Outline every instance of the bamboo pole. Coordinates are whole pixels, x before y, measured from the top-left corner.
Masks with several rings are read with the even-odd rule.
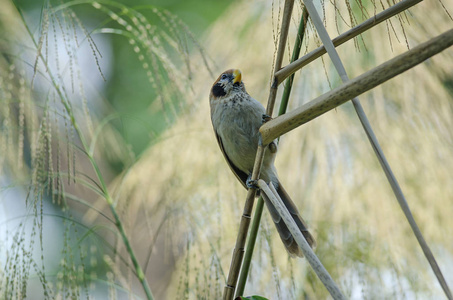
[[[302,233],[280,198],[272,183],[268,186],[264,180],[260,179],[257,183],[261,190],[272,203],[285,223],[295,240],[318,277],[335,300],[341,300],[346,299],[330,275],[322,264],[305,239]]]
[[[239,274],[243,260],[245,243],[251,218],[251,213],[253,208],[254,200],[256,193],[256,189],[249,189],[247,195],[242,216],[234,250],[233,251],[232,259],[226,285],[224,289],[223,300],[229,300],[233,299]],[[275,65],[275,71],[281,68],[291,17],[294,4],[294,0],[286,0],[285,2],[280,36]],[[258,147],[251,179],[254,180],[258,180],[267,144],[263,144],[260,139],[260,143]],[[271,86],[270,90],[266,112],[270,117],[272,115],[277,89],[272,87]]]
[[[395,177],[375,135],[358,98],[352,97],[352,101],[357,114],[366,133],[372,147],[398,201],[410,225],[412,230],[418,241],[432,269],[438,280],[448,299],[453,299],[453,297],[444,277],[430,249],[413,217],[404,195]],[[303,0],[309,12],[314,25],[322,42],[343,82],[349,82],[349,78],[341,60],[330,38],[314,5],[312,0]],[[437,44],[445,44],[444,41],[438,41]],[[386,77],[386,74],[382,74],[382,77]]]
[[[346,32],[333,39],[332,42],[336,47],[346,42],[378,24],[422,1],[423,0],[404,0],[370,18]],[[321,46],[307,54],[286,66],[276,72],[275,75],[274,85],[279,85],[289,76],[308,64],[321,56],[327,52],[324,46]]]
[[[260,222],[264,206],[264,202],[262,197],[259,197],[256,206],[255,213],[253,218],[245,253],[244,261],[241,269],[236,291],[236,297],[243,295],[252,259],[252,257],[256,241]],[[305,31],[308,18],[308,12],[305,7],[304,7],[299,26],[298,31],[291,60],[292,62],[298,59]],[[278,114],[281,115],[285,113],[287,106],[294,76],[294,73],[286,82]]]
[[[290,25],[292,12],[294,4],[294,0],[286,0],[285,3],[283,16],[282,21],[281,33],[279,41],[278,49],[274,69],[274,78],[276,72],[281,69],[286,43]],[[266,111],[267,115],[272,116],[276,96],[277,88],[272,85],[270,91]]]
[[[363,93],[375,87],[418,64],[453,45],[453,29],[452,29],[428,41],[417,46],[410,50],[372,69],[311,101],[281,116],[275,118],[264,124],[260,129],[264,145],[265,144],[311,120],[316,118],[330,110],[340,105],[354,97]]]

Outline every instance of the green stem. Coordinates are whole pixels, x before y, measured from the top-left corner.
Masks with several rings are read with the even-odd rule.
[[[236,297],[243,295],[247,278],[249,273],[252,257],[252,256],[256,241],[260,222],[264,206],[264,199],[260,196],[257,202],[254,216],[252,222],[249,238],[247,243],[246,250],[240,275],[236,291]]]
[[[141,283],[145,292],[147,299],[152,300],[154,299],[151,290],[147,281],[144,273],[135,255],[135,253],[130,243],[123,226],[120,218],[116,210],[112,199],[109,193],[101,172],[94,158],[91,154],[88,154],[88,157],[91,163],[95,170],[96,175],[99,180],[106,200],[114,217],[115,221],[115,225],[120,233],[123,240],[123,242],[126,247],[127,251],[134,266],[137,277]],[[85,148],[85,144],[84,147],[88,152],[88,148]]]
[[[247,278],[249,273],[253,252],[257,237],[260,222],[264,206],[264,202],[262,197],[259,197],[253,219],[249,237],[239,279],[238,282],[236,292],[236,297],[243,295],[245,288]],[[300,52],[308,18],[308,10],[304,7],[298,30],[298,35],[296,39],[291,59],[291,63],[299,58]],[[285,113],[287,108],[294,77],[293,73],[286,81],[278,114],[281,115]]]
[[[298,35],[295,42],[294,49],[292,54],[291,61],[292,62],[296,61],[299,57],[303,39],[307,21],[308,19],[308,10],[304,7],[301,19],[298,30]],[[278,115],[281,115],[285,113],[287,108],[290,95],[295,74],[292,74],[286,81],[284,89],[280,106]]]
[[[115,225],[120,233],[135,269],[136,275],[142,285],[148,300],[153,300],[154,298],[141,266],[140,266],[130,243],[118,214],[115,208],[112,198],[109,193],[105,182],[101,172],[92,154],[90,153],[90,149],[80,128],[75,118],[72,107],[58,84],[41,52],[40,51],[39,56],[46,68],[52,83],[66,110],[73,126],[80,140],[82,147],[95,171],[97,177],[100,183],[103,195],[109,206],[115,220]],[[32,41],[38,50],[38,45],[27,23],[26,22],[22,12],[17,5],[17,3],[14,3],[22,19],[24,25]]]

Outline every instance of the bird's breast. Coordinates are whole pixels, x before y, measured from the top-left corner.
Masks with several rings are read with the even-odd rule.
[[[216,107],[212,112],[212,121],[215,129],[222,141],[225,153],[235,166],[247,173],[251,172],[254,162],[259,139],[259,135],[258,130],[262,123],[262,115],[265,108],[257,106],[249,99],[241,97],[233,97],[217,103]]]

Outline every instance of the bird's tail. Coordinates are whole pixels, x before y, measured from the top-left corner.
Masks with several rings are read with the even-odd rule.
[[[272,203],[263,192],[262,194],[263,197],[274,222],[276,226],[278,232],[284,245],[291,256],[296,256],[303,257],[302,250],[298,246],[294,238],[290,232],[288,228],[279,214]],[[312,248],[316,246],[316,242],[314,238],[310,233],[307,228],[306,224],[300,215],[295,205],[289,196],[280,183],[279,183],[276,189],[277,192],[280,197],[299,228],[303,234],[305,238],[308,243]]]

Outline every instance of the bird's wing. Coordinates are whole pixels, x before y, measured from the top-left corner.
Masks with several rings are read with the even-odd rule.
[[[242,171],[237,167],[236,167],[230,159],[225,151],[222,140],[218,133],[216,132],[215,131],[216,138],[218,142],[220,148],[230,168],[239,181],[241,182],[243,186],[247,189],[246,182],[248,178],[248,174]]]

